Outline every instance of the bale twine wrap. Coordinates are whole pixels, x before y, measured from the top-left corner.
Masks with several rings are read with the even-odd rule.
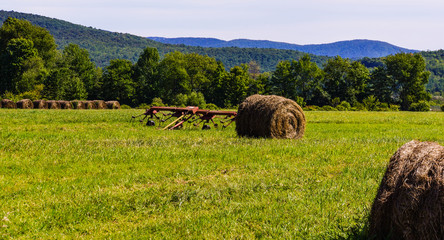
[[[49,100],[47,101],[48,107],[48,109],[60,109],[60,105],[57,101],[53,100]]]
[[[62,109],[72,109],[72,105],[70,101],[58,100],[57,102],[59,105],[61,110]]]
[[[279,138],[299,139],[303,137],[305,130],[305,123],[306,125],[305,115],[301,107],[294,101],[280,96],[272,95],[252,95],[239,105],[238,111],[236,117],[236,131],[239,136],[254,137]]]
[[[37,100],[33,101],[34,110],[35,109],[48,109],[48,104],[46,100]]]
[[[13,109],[17,107],[15,102],[11,100],[7,99],[3,99],[1,102],[2,108],[8,108]]]
[[[95,104],[97,109],[107,109],[107,106],[104,100],[93,100],[93,101]]]
[[[432,142],[426,142],[412,141],[403,145],[391,158],[384,176],[382,180],[371,210],[369,229],[369,237],[376,236],[376,239],[413,239],[443,239],[444,233],[444,147]]]
[[[120,103],[117,101],[106,101],[105,104],[106,104],[108,109],[120,109]]]
[[[33,109],[34,107],[33,102],[29,99],[23,99],[19,101],[16,104],[17,108],[24,109]]]

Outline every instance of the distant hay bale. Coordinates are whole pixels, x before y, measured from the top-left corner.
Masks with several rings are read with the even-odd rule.
[[[70,101],[58,100],[57,102],[59,105],[61,110],[62,109],[72,109],[72,105]]]
[[[7,99],[3,99],[1,102],[2,108],[7,108],[12,109],[16,108],[16,103],[14,101]]]
[[[97,108],[94,102],[92,101],[83,101],[83,102],[85,109],[97,109]]]
[[[33,101],[34,110],[35,109],[48,109],[48,104],[46,100],[37,100]]]
[[[72,99],[71,104],[74,110],[75,109],[85,109],[83,102],[78,100],[73,100]]]
[[[384,176],[382,180],[371,210],[369,230],[369,237],[376,237],[376,239],[413,239],[418,240],[443,239],[444,233],[444,147],[432,142],[427,142],[411,141],[401,146],[391,158]]]
[[[107,109],[107,106],[104,100],[93,100],[93,101],[95,104],[97,109]]]
[[[49,100],[47,101],[48,107],[48,109],[60,109],[60,105],[57,101],[53,100]]]
[[[108,101],[106,102],[105,102],[107,106],[108,109],[120,109],[120,103],[117,101]]]
[[[16,104],[17,108],[22,109],[33,109],[34,105],[33,107],[33,102],[29,99],[23,99],[19,101]]]
[[[262,95],[252,95],[239,105],[239,106],[236,118],[236,131],[239,136],[254,137],[279,138],[299,139],[303,137],[305,130],[305,123],[306,125],[305,115],[301,107],[294,101],[286,98],[274,95],[270,95],[266,96]]]

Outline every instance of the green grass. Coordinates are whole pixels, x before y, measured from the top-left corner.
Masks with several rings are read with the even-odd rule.
[[[131,116],[143,110],[0,110],[0,238],[37,239],[107,238],[114,239],[178,239],[189,238],[222,239],[280,238],[287,239],[333,239],[350,238],[361,233],[378,186],[390,157],[401,145],[413,139],[444,143],[444,115],[439,112],[420,113],[404,112],[306,112],[308,123],[303,140],[282,140],[237,138],[234,127],[206,131],[190,128],[177,131],[163,131],[128,122]]]

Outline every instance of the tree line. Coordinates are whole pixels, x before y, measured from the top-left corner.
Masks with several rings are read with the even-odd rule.
[[[68,44],[62,51],[58,51],[53,37],[46,29],[36,26],[25,20],[7,18],[0,29],[0,95],[5,98],[17,97],[34,99],[43,98],[55,100],[94,99],[117,100],[126,105],[133,106],[152,103],[174,105],[195,105],[202,106],[209,104],[220,107],[234,107],[249,95],[256,94],[276,94],[295,100],[302,105],[333,106],[348,104],[357,108],[364,106],[369,108],[383,102],[386,106],[399,105],[402,110],[415,110],[417,104],[429,100],[430,96],[425,87],[428,82],[430,72],[426,71],[425,59],[419,54],[402,53],[386,57],[371,70],[358,61],[337,57],[329,59],[321,68],[308,54],[296,60],[287,60],[279,62],[274,71],[262,73],[259,64],[253,61],[226,69],[223,63],[211,57],[192,53],[173,52],[165,54],[162,59],[157,49],[148,47],[142,52],[135,63],[122,59],[113,59],[103,69],[98,67],[91,61],[88,51],[74,44]]]

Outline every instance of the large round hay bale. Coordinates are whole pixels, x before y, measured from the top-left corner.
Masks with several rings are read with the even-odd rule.
[[[48,109],[48,104],[46,100],[37,100],[33,101],[34,110],[35,109]]]
[[[53,100],[49,100],[47,101],[48,107],[48,109],[60,109],[60,105],[57,101]]]
[[[58,100],[57,102],[59,105],[61,110],[62,109],[72,109],[72,105],[70,101]]]
[[[97,109],[96,104],[95,105],[94,101],[83,101],[83,102],[85,109]]]
[[[104,102],[106,103],[108,109],[120,109],[120,103],[117,101],[108,101]]]
[[[19,101],[16,104],[17,108],[24,109],[33,109],[34,105],[33,107],[33,102],[29,99],[23,99]]]
[[[303,137],[305,130],[305,123],[306,125],[305,115],[301,107],[294,101],[280,96],[272,95],[265,96],[263,95],[252,95],[239,105],[238,111],[236,117],[236,131],[239,136],[254,137],[299,139]]]
[[[95,104],[97,109],[107,109],[107,106],[104,100],[93,100],[93,101]]]
[[[8,108],[12,109],[16,108],[16,103],[14,101],[7,99],[3,99],[1,102],[2,108]]]
[[[370,216],[369,237],[376,237],[376,239],[425,239],[429,240],[434,239],[443,239],[444,235],[444,147],[432,142],[426,142],[412,141],[403,145],[391,158],[384,176],[381,183],[372,207]]]

